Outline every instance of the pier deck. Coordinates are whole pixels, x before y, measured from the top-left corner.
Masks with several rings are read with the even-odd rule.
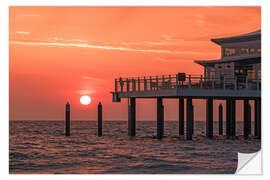
[[[120,102],[121,98],[128,98],[132,97],[137,98],[155,98],[159,97],[166,98],[188,97],[197,98],[203,98],[214,97],[217,99],[224,99],[230,97],[238,99],[245,98],[259,98],[261,95],[261,79],[249,79],[246,77],[237,77],[233,79],[208,79],[200,75],[187,75],[183,73],[180,73],[172,75],[153,76],[147,77],[141,77],[121,78],[115,79],[115,90],[116,91],[112,92],[113,96],[113,102]]]
[[[251,128],[251,108],[249,102],[251,100],[255,101],[254,110],[254,119],[255,123],[254,134],[259,138],[261,138],[261,80],[257,78],[255,79],[249,79],[248,76],[243,77],[237,76],[231,79],[216,79],[203,77],[202,75],[187,75],[184,73],[180,73],[173,75],[165,75],[159,76],[122,78],[115,79],[115,91],[111,92],[113,95],[113,102],[121,102],[121,98],[128,98],[128,134],[131,136],[135,136],[136,132],[136,98],[152,98],[157,100],[157,138],[162,139],[164,132],[164,111],[163,98],[176,98],[179,102],[179,136],[184,136],[184,128],[186,128],[186,139],[192,141],[194,116],[194,108],[192,100],[196,98],[201,99],[206,99],[206,135],[209,139],[213,137],[213,101],[216,99],[222,99],[226,100],[226,137],[231,138],[235,137],[236,123],[236,109],[235,104],[236,100],[244,100],[243,113],[244,111],[244,138],[247,139],[251,133],[250,126]],[[221,104],[219,106],[219,129],[223,126],[222,122],[223,112],[223,108]],[[186,99],[186,124],[184,118],[184,99]],[[218,134],[223,135],[222,130]]]

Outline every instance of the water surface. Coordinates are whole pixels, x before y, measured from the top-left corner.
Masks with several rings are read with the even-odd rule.
[[[194,137],[192,142],[178,138],[178,121],[165,121],[165,138],[161,140],[155,139],[156,129],[156,121],[137,121],[136,137],[132,138],[127,136],[127,121],[104,121],[103,128],[103,137],[97,137],[97,123],[94,121],[71,121],[71,137],[64,137],[64,121],[10,121],[9,152],[9,169],[10,173],[15,173],[26,174],[33,173],[37,174],[44,173],[81,173],[94,174],[98,173],[115,174],[169,174],[226,173],[235,173],[237,166],[237,152],[248,153],[253,153],[260,149],[260,140],[253,139],[243,140],[241,136],[234,140],[225,140],[224,137],[216,137],[213,140],[205,139],[205,122],[200,121],[195,123]],[[243,130],[243,122],[237,122],[237,135],[241,135]],[[218,123],[214,122],[214,134],[217,136]],[[226,127],[224,121],[224,133]]]

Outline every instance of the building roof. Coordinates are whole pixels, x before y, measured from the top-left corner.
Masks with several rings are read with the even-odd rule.
[[[261,40],[261,30],[259,30],[245,34],[243,34],[235,36],[221,38],[217,38],[211,39],[211,41],[219,45],[221,45],[225,43],[241,42],[245,41],[260,40]]]
[[[251,54],[253,55],[247,54],[242,54],[244,55],[234,56],[230,56],[222,59],[208,60],[195,60],[194,62],[203,66],[216,64],[219,63],[232,62],[245,60],[250,59],[257,58],[261,58],[261,54]]]

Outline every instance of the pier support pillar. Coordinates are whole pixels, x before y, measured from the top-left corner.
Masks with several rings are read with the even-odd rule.
[[[98,107],[98,136],[102,136],[102,106],[101,102],[99,102]]]
[[[233,99],[231,101],[231,122],[230,135],[231,137],[235,137],[236,133],[236,101],[237,100]]]
[[[164,108],[162,100],[162,98],[157,98],[157,137],[158,139],[162,139],[163,138],[164,128]]]
[[[188,97],[186,103],[187,104],[186,109],[186,113],[187,111],[186,116],[187,117],[186,124],[186,139],[188,140],[192,140],[192,98],[190,97]]]
[[[135,136],[136,134],[136,105],[135,98],[130,98],[129,112],[128,115],[129,116],[128,119],[128,135],[131,136]]]
[[[183,136],[184,134],[184,98],[180,97],[179,100],[179,136]]]
[[[69,102],[67,102],[66,107],[66,111],[65,115],[66,125],[65,134],[66,136],[70,136],[70,106]]]
[[[226,98],[226,135],[228,139],[231,135],[231,116],[232,118],[231,113],[232,115],[231,109],[232,111],[231,107],[232,101],[229,97],[227,100]]]
[[[255,99],[254,106],[254,135],[258,138],[260,139],[261,137],[261,99]]]
[[[254,136],[257,137],[258,135],[258,101],[256,98],[254,101]]]
[[[219,135],[223,135],[223,108],[222,104],[219,104]]]
[[[212,138],[213,136],[213,98],[209,98],[207,99],[206,108],[206,135],[208,138]]]
[[[249,133],[249,101],[250,100],[246,99],[244,101],[244,138],[247,139],[248,139]]]
[[[258,98],[257,101],[257,136],[260,140],[261,138],[261,98]]]
[[[192,107],[191,111],[193,112],[191,112],[192,118],[191,116],[192,122],[192,136],[194,133],[194,105],[190,106]]]
[[[251,135],[251,106],[252,105],[248,104],[248,134]]]

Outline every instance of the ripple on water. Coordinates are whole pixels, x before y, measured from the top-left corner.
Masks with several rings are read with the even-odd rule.
[[[156,139],[155,134],[156,122],[137,121],[137,136],[133,138],[127,137],[127,122],[123,121],[105,121],[103,128],[103,137],[96,137],[96,131],[97,123],[93,121],[89,122],[85,121],[73,121],[71,125],[71,137],[64,137],[64,122],[58,121],[10,121],[9,160],[9,169],[10,173],[102,173],[116,173],[133,174],[140,173],[151,174],[168,173],[166,174],[209,173],[234,173],[237,165],[237,152],[241,152],[250,153],[258,151],[261,147],[260,140],[253,139],[245,140],[240,136],[235,140],[227,140],[221,136],[215,136],[213,140],[206,139],[201,133],[204,129],[205,122],[195,122],[194,141],[187,141],[178,137],[178,123],[173,121],[169,122],[165,121],[165,138],[161,140]],[[242,123],[237,123],[237,134],[242,134]]]

